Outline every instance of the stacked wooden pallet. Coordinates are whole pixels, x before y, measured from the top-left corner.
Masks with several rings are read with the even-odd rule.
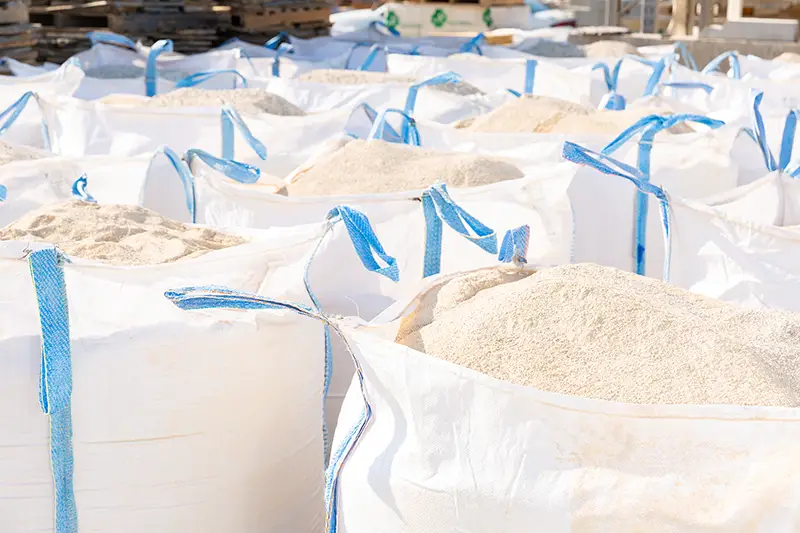
[[[193,53],[207,50],[218,43],[218,29],[230,25],[230,10],[219,6],[208,0],[97,0],[89,2],[76,2],[72,0],[50,0],[47,5],[39,4],[31,7],[31,20],[44,26],[44,39],[40,48],[40,56],[50,56],[54,59],[72,54],[89,47],[90,43],[84,36],[87,31],[106,29],[147,43],[160,39],[173,39],[176,52]]]
[[[224,33],[227,38],[236,37],[251,42],[262,44],[267,40],[283,31],[299,37],[307,38],[328,33],[330,24],[331,5],[324,0],[276,1],[252,0],[232,0],[225,3],[230,8],[231,24]]]
[[[37,54],[35,49],[39,35],[39,26],[30,23],[28,6],[20,0],[0,1],[0,56],[7,57],[30,63],[35,62]]]

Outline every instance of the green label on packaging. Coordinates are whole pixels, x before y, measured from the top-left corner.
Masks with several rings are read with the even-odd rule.
[[[486,8],[484,12],[483,11],[482,19],[486,25],[488,27],[487,28],[492,26],[494,21],[493,21],[492,17],[491,10],[490,8]]]
[[[385,19],[385,23],[387,27],[391,28],[395,28],[399,25],[400,21],[398,16],[395,11],[389,10],[386,15]]]
[[[437,28],[441,28],[447,21],[447,16],[443,9],[436,9],[433,13],[430,20],[433,25]]]

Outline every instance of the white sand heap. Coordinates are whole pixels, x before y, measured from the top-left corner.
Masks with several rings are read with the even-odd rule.
[[[634,55],[639,56],[641,55],[636,47],[628,43],[622,41],[602,40],[589,44],[584,47],[585,56],[589,58],[615,58],[622,57],[626,55]]]
[[[346,70],[340,69],[315,69],[297,77],[298,80],[317,83],[348,85],[377,84],[398,84],[409,85],[417,83],[422,80],[413,77],[380,72]],[[457,82],[427,86],[427,88],[459,95],[469,95],[484,94],[480,90],[472,85],[462,81]]]
[[[105,79],[120,79],[141,78],[145,76],[145,69],[135,65],[108,64],[85,69],[84,72],[87,77]],[[158,69],[158,77],[172,81],[179,81],[189,75],[185,72],[174,70],[164,70]]]
[[[68,255],[114,264],[129,265],[149,265],[173,262],[182,259],[200,256],[211,251],[235,246],[247,242],[241,238],[205,228],[191,227],[161,216],[154,212],[137,206],[117,205],[102,205],[78,201],[63,204],[45,206],[29,213],[17,221],[0,230],[0,240],[16,240],[46,242],[56,245]]]
[[[287,195],[292,196],[340,195],[353,194],[384,193],[424,189],[439,181],[454,187],[470,187],[520,178],[524,175],[515,165],[498,159],[468,154],[436,151],[375,140],[369,141],[353,140],[331,153],[321,157],[307,169],[297,174],[286,188]]]
[[[784,52],[778,56],[773,59],[775,61],[791,63],[800,63],[800,54],[795,53],[791,52]]]
[[[36,149],[21,145],[16,145],[0,141],[0,165],[9,163],[14,161],[27,160],[32,160],[41,159],[49,156],[50,154]]]
[[[405,320],[397,341],[418,350],[509,382],[553,392],[622,402],[652,404],[716,404],[800,406],[800,314],[780,311],[745,309],[697,295],[663,282],[614,269],[590,264],[579,264],[547,269],[527,277],[489,273],[468,282],[454,289],[443,287],[422,298],[420,309]]]
[[[241,112],[256,113],[266,113],[274,115],[291,116],[298,116],[305,115],[303,110],[278,95],[271,93],[264,89],[245,89],[209,90],[194,88],[183,88],[149,98],[147,105],[154,107],[214,107],[229,104]]]
[[[507,102],[487,114],[460,121],[455,127],[471,131],[489,133],[543,133],[566,134],[604,134],[617,135],[641,118],[653,114],[666,115],[671,114],[662,108],[652,107],[631,107],[621,111],[614,111],[591,109],[572,102],[544,96],[525,96]],[[670,133],[687,133],[695,130],[685,124],[679,124],[670,129]]]

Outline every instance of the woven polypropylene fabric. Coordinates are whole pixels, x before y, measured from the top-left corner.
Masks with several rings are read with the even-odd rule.
[[[60,253],[53,247],[30,253],[29,265],[37,297],[42,335],[40,389],[39,396],[43,411],[49,415],[51,432],[50,441],[51,463],[54,482],[55,506],[55,533],[78,533],[78,520],[73,486],[74,464],[72,442],[71,400],[72,384],[70,334],[66,287]]]

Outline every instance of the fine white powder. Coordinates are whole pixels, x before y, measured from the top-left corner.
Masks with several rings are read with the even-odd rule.
[[[455,127],[477,132],[496,133],[523,133],[546,132],[550,131],[554,125],[568,115],[588,115],[591,111],[579,104],[560,99],[543,96],[524,96],[507,102],[487,114],[476,117],[457,123]]]
[[[669,113],[662,108],[644,106],[640,107],[632,107],[619,111],[591,109],[575,103],[543,96],[527,96],[509,101],[487,114],[462,121],[454,127],[476,132],[495,133],[542,133],[565,134],[618,134],[641,118],[654,114],[664,115]],[[670,133],[686,133],[694,130],[686,124],[679,124],[669,129]]]
[[[345,70],[339,69],[316,69],[303,74],[297,77],[298,80],[317,83],[348,85],[377,84],[393,84],[412,85],[422,80],[412,77],[381,72]],[[443,84],[426,86],[425,89],[431,89],[454,94],[465,95],[471,95],[484,94],[480,90],[472,85],[462,81]]]
[[[14,161],[39,159],[47,157],[49,154],[35,149],[20,145],[15,145],[0,141],[0,165],[9,163]]]
[[[306,115],[301,109],[278,95],[269,92],[263,89],[245,89],[209,90],[194,88],[183,88],[149,98],[144,104],[150,107],[216,107],[229,104],[241,112],[252,113],[266,113],[274,115],[293,116]]]
[[[630,44],[622,41],[602,40],[590,44],[584,47],[585,56],[589,58],[615,58],[622,57],[626,55],[632,55],[641,56],[637,48]]]
[[[715,404],[800,406],[800,315],[791,312],[745,309],[697,295],[659,281],[599,265],[577,264],[542,270],[531,276],[488,288],[444,312],[434,311],[435,318],[399,338],[398,343],[509,382],[558,393],[623,402],[649,404]]]
[[[105,79],[119,79],[140,78],[145,76],[145,69],[134,65],[122,65],[108,64],[85,69],[84,72],[87,77]],[[158,70],[158,77],[173,81],[178,81],[187,77],[187,73],[175,70]]]
[[[16,240],[52,243],[69,255],[113,264],[132,265],[145,265],[167,263],[242,244],[245,239],[205,228],[191,227],[161,216],[154,212],[137,206],[117,205],[102,205],[78,201],[63,204],[45,206],[29,213],[17,221],[0,230],[0,240]]]
[[[331,153],[321,157],[305,170],[298,173],[286,187],[286,193],[290,196],[306,196],[350,194],[384,193],[424,189],[438,182],[442,182],[452,187],[469,187],[521,178],[524,174],[513,164],[497,159],[469,154],[436,151],[375,140],[371,141],[353,140]]]
[[[800,54],[795,53],[791,52],[785,52],[774,58],[774,61],[793,63],[800,63]]]

